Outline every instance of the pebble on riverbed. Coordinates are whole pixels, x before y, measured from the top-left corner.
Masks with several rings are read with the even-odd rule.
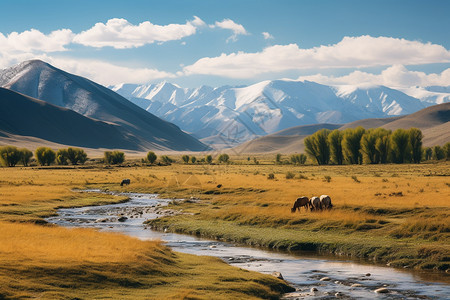
[[[374,292],[377,293],[389,293],[389,290],[383,287],[383,288],[376,289]]]
[[[311,290],[311,292],[316,292],[319,290],[315,287],[312,287]]]
[[[328,277],[324,277],[319,280],[321,281],[328,281],[332,280]]]

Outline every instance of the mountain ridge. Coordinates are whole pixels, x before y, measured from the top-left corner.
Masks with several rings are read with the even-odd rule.
[[[88,79],[75,75],[66,72],[39,60],[31,60],[19,64],[10,68],[0,71],[0,86],[52,104],[70,109],[84,116],[112,124],[119,125],[122,131],[135,139],[137,147],[142,150],[149,149],[161,150],[192,151],[202,151],[209,148],[193,137],[182,131],[179,127],[152,114],[135,105],[115,92]]]
[[[69,109],[61,107],[0,87],[0,104],[2,108],[0,112],[0,131],[4,137],[19,136],[24,136],[33,137],[59,144],[91,148],[108,148],[135,149],[135,140],[131,137],[122,133],[117,125],[107,123],[87,117],[81,115]]]
[[[166,120],[174,123],[184,130],[191,133],[202,141],[210,145],[220,144],[224,147],[233,147],[240,143],[294,126],[327,123],[346,123],[363,119],[392,117],[410,114],[437,103],[450,101],[450,91],[446,97],[445,89],[431,89],[424,99],[420,100],[406,94],[400,90],[378,85],[344,86],[328,86],[309,81],[274,80],[260,82],[249,86],[239,87],[226,86],[214,88],[206,86],[190,89],[166,82],[146,85],[125,85],[111,86],[110,88],[144,109]],[[164,97],[158,92],[164,89]]]

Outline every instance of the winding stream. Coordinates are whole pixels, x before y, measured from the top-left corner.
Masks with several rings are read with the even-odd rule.
[[[176,251],[198,255],[206,255],[219,257],[230,264],[242,268],[269,274],[275,271],[280,272],[286,281],[297,289],[295,293],[286,294],[285,299],[307,299],[316,298],[323,299],[340,298],[365,299],[369,298],[386,299],[450,299],[450,287],[448,275],[441,279],[448,282],[444,283],[433,282],[422,274],[385,267],[378,266],[316,255],[304,256],[276,252],[241,246],[179,234],[158,232],[145,227],[143,223],[146,219],[158,218],[161,214],[161,207],[166,206],[171,200],[159,199],[156,194],[123,193],[119,195],[129,196],[130,202],[110,205],[63,209],[58,210],[58,216],[46,219],[49,222],[67,227],[90,227],[106,231],[123,233],[143,240],[160,239]],[[377,293],[373,291],[384,287],[389,293]],[[87,190],[86,192],[102,192],[99,190]]]

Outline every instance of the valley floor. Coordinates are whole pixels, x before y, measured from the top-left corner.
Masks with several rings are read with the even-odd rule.
[[[103,204],[126,201],[125,197],[76,193],[71,190],[99,184],[113,185],[118,189],[117,178],[128,175],[128,171],[146,173],[146,168],[113,170],[101,168],[86,169],[20,168],[0,168],[0,299],[27,299],[31,298],[52,299],[142,299],[254,299],[269,298],[276,299],[284,292],[292,290],[286,283],[274,277],[229,266],[218,258],[196,256],[174,252],[159,241],[144,241],[118,234],[100,232],[88,229],[68,229],[46,224],[43,218],[55,214],[57,208]]]
[[[222,165],[174,164],[170,166],[149,166],[136,164],[124,167],[112,167],[100,165],[70,168],[0,168],[0,298],[88,298],[94,294],[99,298],[144,298],[187,299],[276,298],[289,287],[276,278],[231,267],[217,259],[191,256],[174,252],[158,242],[146,242],[116,234],[110,234],[84,229],[67,229],[46,225],[42,218],[55,214],[56,208],[108,203],[127,200],[123,197],[75,193],[73,189],[95,188],[123,191],[158,193],[165,197],[187,200],[174,202],[168,207],[187,214],[162,218],[149,222],[155,228],[186,233],[263,247],[291,250],[311,250],[373,260],[395,266],[440,271],[449,272],[450,243],[450,162],[413,165],[313,166],[276,165],[259,157],[261,163],[257,165],[235,160],[235,164]],[[304,195],[309,197],[329,194],[335,207],[330,211],[314,212],[304,211],[291,213],[290,208],[297,197]],[[129,186],[120,187],[119,182],[127,177],[132,181]]]

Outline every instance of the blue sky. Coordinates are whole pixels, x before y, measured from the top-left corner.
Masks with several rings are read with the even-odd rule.
[[[0,0],[0,68],[5,68],[27,59],[40,58],[56,66],[107,85],[121,82],[142,83],[166,80],[188,87],[206,84],[213,86],[251,84],[259,81],[283,78],[312,80],[329,84],[359,84],[368,83],[395,86],[422,85],[450,85],[450,1],[442,0],[415,1],[411,0],[381,1],[354,0],[350,1],[282,1],[246,0],[236,1],[192,0],[140,1],[70,1]]]

